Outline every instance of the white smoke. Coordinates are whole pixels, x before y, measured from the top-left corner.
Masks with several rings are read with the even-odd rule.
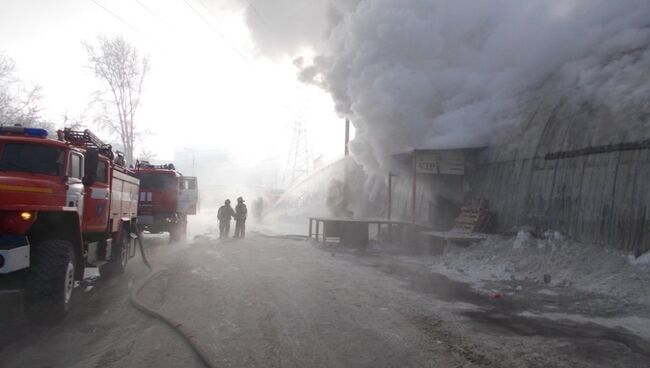
[[[369,167],[382,162],[387,155],[419,148],[469,147],[489,144],[495,135],[520,121],[534,95],[542,86],[552,83],[556,93],[590,101],[647,126],[649,113],[650,79],[650,1],[646,0],[366,0],[319,0],[310,2],[246,0],[247,20],[262,52],[295,56],[301,48],[310,47],[317,53],[312,66],[303,67],[302,78],[319,84],[332,95],[338,114],[351,118],[357,133],[351,148],[357,159]]]

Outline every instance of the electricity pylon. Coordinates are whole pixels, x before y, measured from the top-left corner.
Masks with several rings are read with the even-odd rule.
[[[301,121],[295,121],[292,126],[292,138],[287,157],[286,169],[283,182],[286,188],[289,188],[302,178],[306,177],[309,173],[309,165],[310,161],[307,137],[307,132]]]

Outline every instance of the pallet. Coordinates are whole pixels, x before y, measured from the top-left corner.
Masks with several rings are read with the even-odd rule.
[[[461,208],[460,214],[455,220],[455,225],[453,229],[449,231],[429,231],[421,232],[422,235],[427,236],[433,240],[435,239],[444,241],[443,247],[437,246],[438,253],[442,253],[444,247],[449,247],[452,243],[459,244],[469,244],[479,242],[488,238],[485,232],[490,224],[491,217],[486,200],[479,200],[467,204]]]
[[[454,230],[462,232],[468,232],[472,233],[477,232],[485,232],[490,222],[490,214],[488,208],[488,202],[485,200],[479,200],[470,203],[462,207],[460,214],[455,220],[455,225]]]

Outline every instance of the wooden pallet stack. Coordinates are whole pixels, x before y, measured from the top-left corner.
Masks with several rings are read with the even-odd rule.
[[[471,202],[462,207],[459,215],[455,220],[455,226],[452,231],[471,233],[481,233],[487,231],[490,223],[490,215],[488,207],[488,202],[484,199],[480,199]]]

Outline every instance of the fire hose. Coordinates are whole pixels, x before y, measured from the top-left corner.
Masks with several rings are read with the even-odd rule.
[[[151,279],[163,271],[158,269],[155,273],[145,254],[140,230],[136,239],[137,239],[139,246],[142,259],[149,271],[148,275],[142,280],[131,290],[130,297],[130,301],[133,306],[140,311],[145,314],[161,321],[167,325],[184,340],[196,356],[202,363],[205,367],[212,368],[216,366],[210,360],[210,356],[195,339],[195,337],[187,327],[160,311],[146,305],[138,298],[138,294],[148,283]]]
[[[294,234],[272,235],[266,234],[262,232],[258,231],[253,231],[252,233],[265,238],[277,239],[296,240],[300,241],[309,239],[308,238],[308,236],[304,235]]]

